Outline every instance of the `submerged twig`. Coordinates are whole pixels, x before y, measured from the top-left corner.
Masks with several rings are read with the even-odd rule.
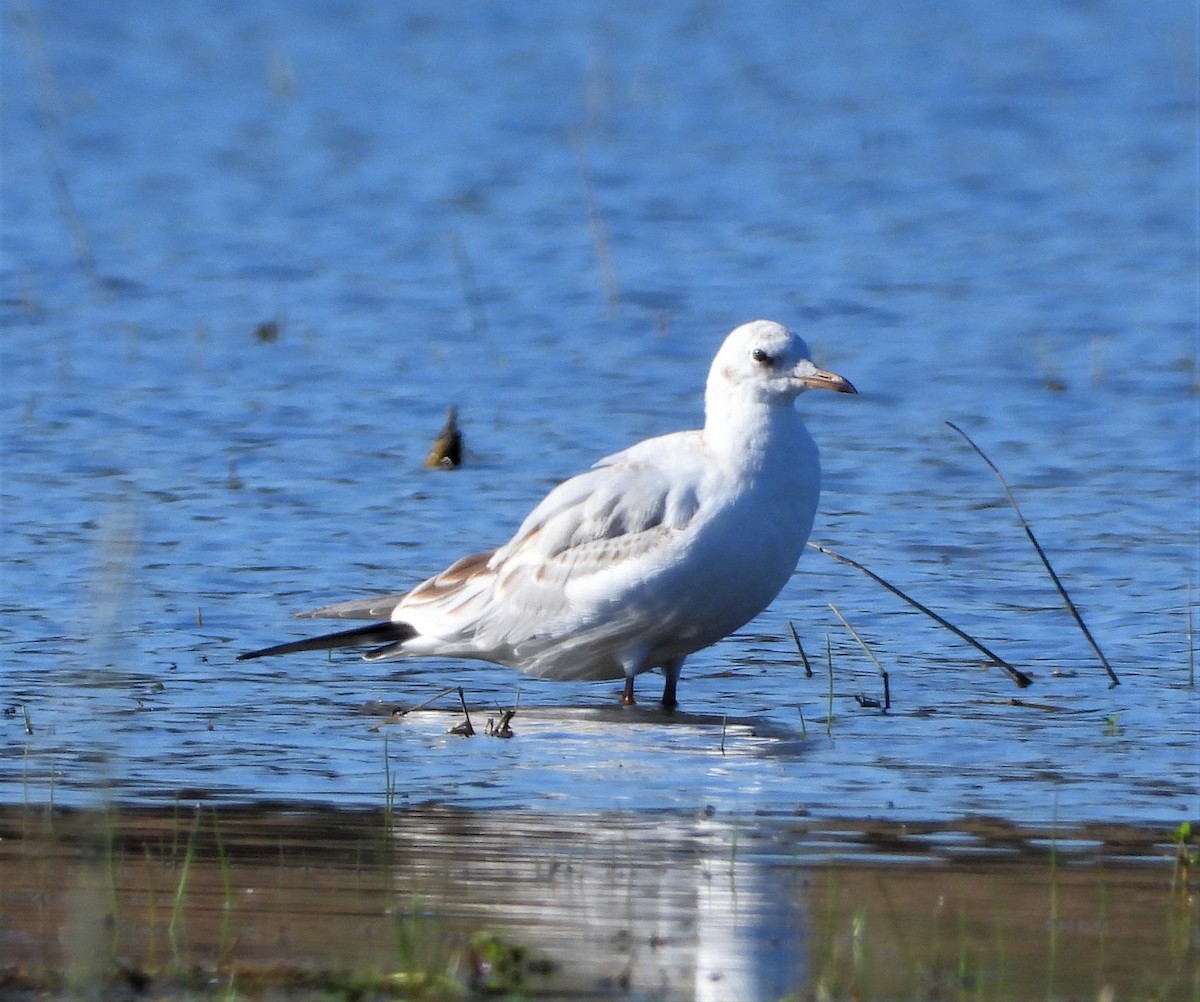
[[[826,555],[856,568],[885,588],[981,652],[995,665],[1005,671],[1018,687],[1024,688],[1032,684],[1032,678],[1001,658],[977,640],[947,621],[946,619],[933,611],[858,562],[837,552],[809,541],[808,546]]]
[[[788,624],[794,642],[796,646],[805,670],[805,676],[809,678],[813,677],[813,672],[808,658],[803,648],[799,637],[793,623],[790,620]]]
[[[512,738],[515,733],[511,727],[511,721],[516,712],[515,709],[499,709],[499,724],[490,716],[485,723],[484,735],[505,739]]]
[[[432,697],[414,706],[407,709],[396,711],[396,715],[403,716],[425,708],[429,706],[446,695],[453,693],[457,687],[461,697],[461,687],[450,686],[444,689]]]
[[[999,479],[1010,504],[1027,536],[1050,576],[1054,584],[1065,603],[1069,612],[1076,622],[1107,673],[1111,681],[1110,687],[1120,684],[1120,680],[1096,642],[1078,610],[1070,597],[1021,511],[1013,493],[1000,470],[966,432],[952,422],[945,421],[948,426],[962,436]]]
[[[497,710],[499,714],[499,721],[498,725],[490,716],[485,725],[485,735],[506,739],[514,737],[515,733],[511,727],[511,722],[518,711],[521,691],[518,687],[513,707],[509,709],[504,709],[497,705]]]
[[[871,649],[850,623],[841,613],[833,603],[829,603],[829,607],[875,664],[882,678],[885,692],[885,701],[881,704],[878,700],[860,695],[858,699],[860,706],[873,708],[890,709],[890,688],[888,682],[888,674]]]
[[[1066,708],[1059,705],[1031,702],[1013,697],[1009,699],[997,701],[999,705],[1002,705],[1034,709],[1047,712],[1067,712]]]
[[[371,732],[376,732],[385,724],[397,722],[407,715],[427,707],[449,694],[454,692],[456,687],[452,686],[444,689],[423,702],[406,709],[395,709],[384,719],[370,728]]]
[[[456,734],[462,736],[473,736],[475,733],[465,701],[465,696],[461,685],[457,689],[465,719],[463,723],[450,728],[449,733]]]

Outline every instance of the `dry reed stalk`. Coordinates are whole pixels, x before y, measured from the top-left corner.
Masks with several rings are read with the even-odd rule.
[[[984,654],[992,663],[1005,671],[1018,687],[1024,688],[1032,684],[1032,678],[1001,658],[970,635],[950,623],[943,617],[933,611],[858,562],[832,550],[809,541],[808,546],[826,555],[856,568],[885,588]]]
[[[975,442],[959,427],[952,422],[945,421],[949,427],[963,437],[972,448],[983,460],[998,478],[1010,504],[1017,516],[1019,522],[1065,603],[1069,612],[1076,622],[1110,678],[1110,688],[1120,684],[1120,680],[1096,642],[1078,610],[1049,561],[1026,519],[1023,515],[1012,491],[1000,470]]]
[[[878,708],[885,710],[890,709],[890,687],[888,673],[865,641],[834,604],[828,603],[829,607],[850,633],[859,645],[874,663],[883,681],[885,697],[882,704],[877,700],[860,695],[858,699],[860,706]]]
[[[799,637],[793,623],[790,620],[788,624],[794,642],[796,646],[804,668],[806,677],[811,678],[814,674],[807,656],[803,648]]]

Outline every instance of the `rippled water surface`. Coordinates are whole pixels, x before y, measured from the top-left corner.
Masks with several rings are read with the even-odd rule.
[[[1171,826],[1200,813],[1197,698],[1187,608],[1198,587],[1195,59],[1184,5],[1109,2],[1036,6],[664,3],[636,12],[607,5],[168,4],[23,3],[8,7],[3,35],[3,528],[0,801],[301,802],[378,807],[389,786],[402,803],[567,811],[671,808],[762,815],[948,820],[983,813],[1026,823],[1113,821]],[[706,364],[728,328],[761,315],[794,325],[861,396],[810,395],[799,402],[822,449],[827,483],[813,538],[862,562],[1035,676],[1021,693],[972,650],[855,571],[812,552],[767,614],[686,665],[678,715],[615,707],[616,686],[529,681],[506,669],[433,660],[371,665],[321,654],[236,664],[236,652],[307,632],[289,611],[414,583],[461,554],[500,543],[550,485],[633,440],[698,423]],[[992,475],[945,421],[966,429],[1005,472],[1029,520],[1122,681],[1114,689],[1064,609]],[[376,728],[389,710],[427,700],[461,685],[477,728],[519,699],[512,740],[447,734],[461,718],[456,694]],[[420,464],[449,404],[459,406],[470,455],[459,472],[424,471]],[[834,603],[889,671],[891,711],[862,708],[855,696],[880,697],[880,674],[827,605]],[[811,678],[799,666],[790,621],[814,664]]]

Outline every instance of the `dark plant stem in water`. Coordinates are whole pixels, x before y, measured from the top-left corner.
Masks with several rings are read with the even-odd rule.
[[[383,750],[384,756],[385,794],[384,811],[384,832],[386,837],[391,831],[393,824],[396,788],[396,781],[391,772],[389,756],[388,737],[385,733]]]
[[[826,555],[856,568],[885,588],[984,654],[991,662],[1005,671],[1018,687],[1024,688],[1032,684],[1032,678],[1005,661],[971,636],[953,625],[944,618],[902,591],[856,561],[828,548],[809,542],[808,546]]]
[[[475,732],[469,716],[469,712],[465,700],[464,692],[461,686],[457,689],[459,695],[460,703],[466,722],[454,731],[465,736],[472,736]]]
[[[828,691],[827,714],[826,731],[827,737],[832,737],[833,703],[833,671],[830,639],[826,634],[826,647],[828,679],[829,684]]]
[[[444,696],[458,691],[461,699],[462,695],[461,687],[450,686],[441,691],[434,696],[414,706],[407,709],[397,710],[396,715],[403,716],[408,714],[426,708],[439,700]]]
[[[946,424],[964,438],[971,447],[983,460],[998,478],[1010,503],[1022,527],[1046,569],[1069,611],[1108,674],[1112,686],[1120,685],[1120,680],[1096,642],[1082,617],[1050,563],[1045,553],[1023,515],[1015,498],[1001,471],[970,437],[960,428],[948,420]]]
[[[793,623],[789,621],[789,629],[801,659],[805,672],[805,676],[809,678],[813,677],[813,671]]]

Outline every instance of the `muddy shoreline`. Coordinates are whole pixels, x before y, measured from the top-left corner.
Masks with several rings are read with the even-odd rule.
[[[432,808],[363,811],[253,806],[211,809],[180,804],[177,808],[88,810],[0,807],[0,998],[70,998],[83,989],[102,998],[446,998],[518,993],[528,998],[862,998],[1024,997],[1030,992],[1067,997],[1189,997],[1195,992],[1200,945],[1195,866],[1183,865],[1177,831],[1123,825],[1028,829],[995,818],[899,825],[876,819],[722,818],[706,812],[573,815]]]

